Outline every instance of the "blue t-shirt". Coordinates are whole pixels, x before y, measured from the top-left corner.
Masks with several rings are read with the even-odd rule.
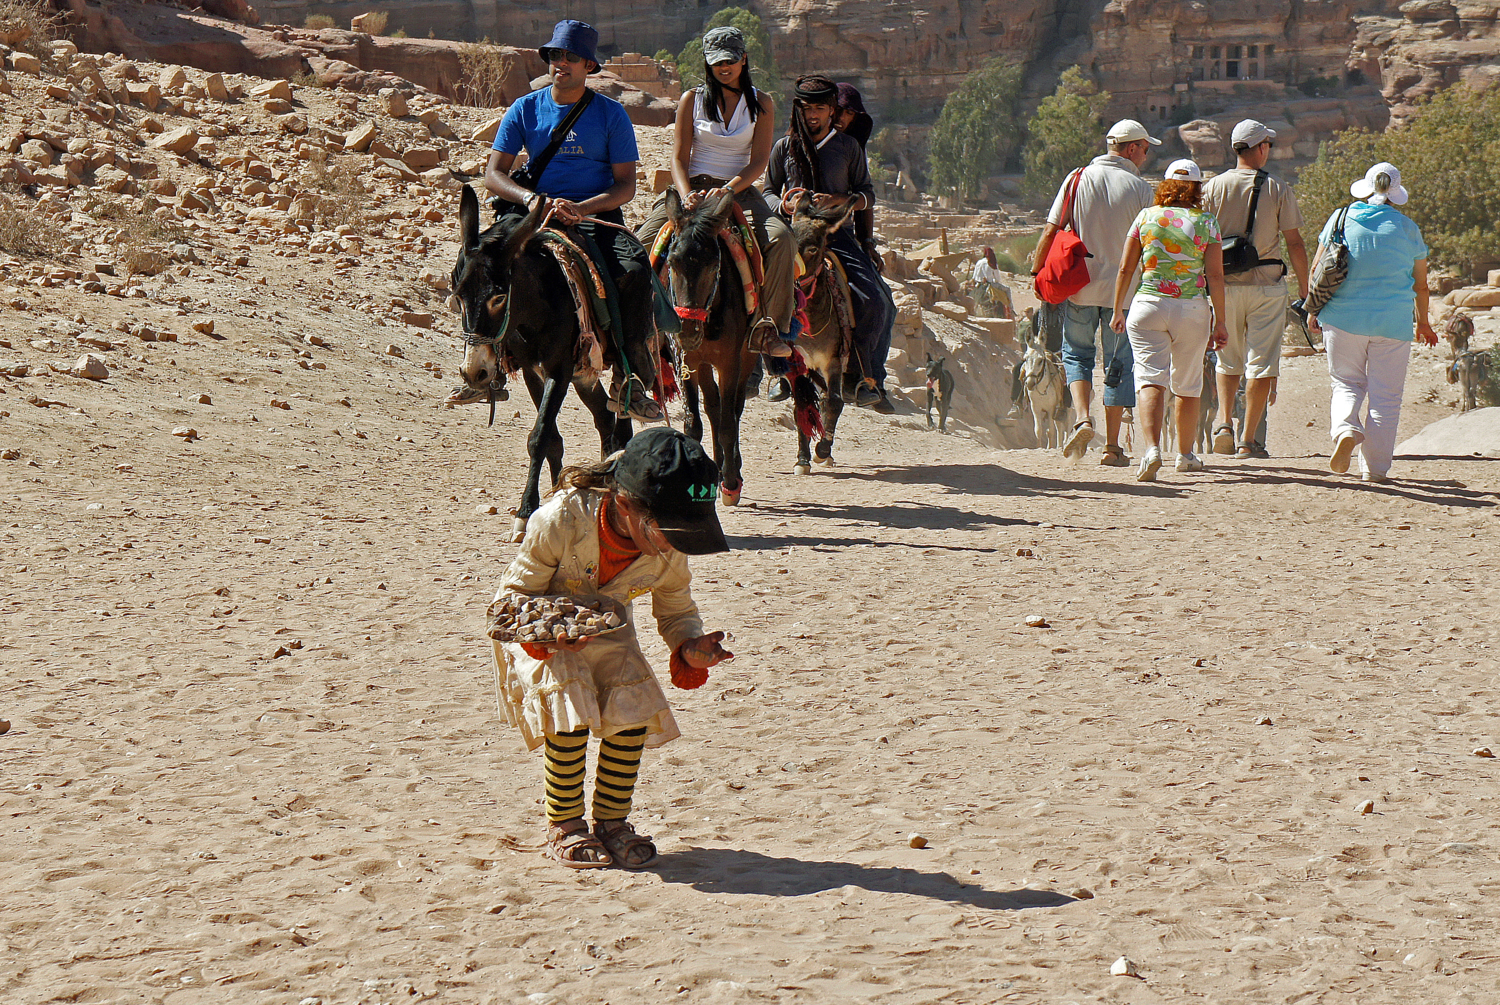
[[[605,95],[596,93],[592,101],[562,143],[540,179],[538,190],[547,196],[578,201],[599,195],[614,184],[612,165],[639,161],[639,155],[633,126],[623,106]],[[572,105],[559,105],[552,99],[550,86],[530,93],[517,100],[505,114],[493,144],[493,150],[516,155],[524,148],[534,157],[549,144],[552,132],[571,110]]]
[[[1350,273],[1318,315],[1320,320],[1350,333],[1409,341],[1414,340],[1414,261],[1427,259],[1429,250],[1416,224],[1393,206],[1359,201],[1350,206],[1343,232],[1350,251]],[[1336,211],[1325,224],[1319,239],[1325,247],[1333,234],[1340,211]]]

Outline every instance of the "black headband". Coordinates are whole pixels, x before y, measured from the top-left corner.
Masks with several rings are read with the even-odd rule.
[[[838,94],[837,85],[827,78],[819,75],[811,75],[798,78],[795,87],[794,96],[797,101],[814,104],[836,105]]]

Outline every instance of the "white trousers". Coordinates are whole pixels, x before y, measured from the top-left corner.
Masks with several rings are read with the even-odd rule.
[[[1359,451],[1362,471],[1383,475],[1389,471],[1395,447],[1405,379],[1412,345],[1410,341],[1351,333],[1323,323],[1323,331],[1331,382],[1331,437],[1335,442],[1348,432],[1361,433],[1364,439]],[[1362,421],[1361,412],[1367,401],[1369,414]]]

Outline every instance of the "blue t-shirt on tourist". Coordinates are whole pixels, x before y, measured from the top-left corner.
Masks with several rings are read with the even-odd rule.
[[[592,101],[562,143],[540,179],[538,190],[547,196],[578,201],[599,195],[614,184],[612,164],[638,162],[639,156],[634,129],[623,106],[605,95],[596,93]],[[515,155],[524,147],[532,157],[548,146],[553,131],[571,109],[573,105],[559,105],[552,99],[550,86],[530,93],[517,100],[505,114],[493,144],[494,150]]]
[[[1360,201],[1351,204],[1343,232],[1350,251],[1350,273],[1318,315],[1320,320],[1350,333],[1408,341],[1414,340],[1414,261],[1427,259],[1429,250],[1416,224],[1393,206]],[[1341,209],[1330,216],[1318,240],[1326,247],[1334,231]]]

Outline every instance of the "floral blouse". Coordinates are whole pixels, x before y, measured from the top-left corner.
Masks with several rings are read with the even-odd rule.
[[[1129,234],[1131,240],[1139,240],[1142,246],[1140,293],[1170,298],[1186,299],[1207,296],[1207,286],[1204,262],[1207,246],[1221,242],[1220,230],[1214,214],[1190,208],[1151,206],[1141,211],[1132,224]]]

